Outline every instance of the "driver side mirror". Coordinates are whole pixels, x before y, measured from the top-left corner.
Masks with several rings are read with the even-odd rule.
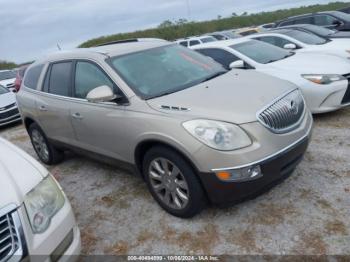
[[[113,91],[109,86],[103,85],[104,86],[100,86],[93,89],[87,94],[86,99],[90,102],[96,103],[101,102],[109,102],[117,98]]]
[[[246,68],[245,64],[243,60],[239,60],[232,62],[229,66],[230,69],[244,69]]]
[[[297,46],[296,45],[292,43],[287,43],[289,44],[286,44],[282,47],[285,49],[289,50],[293,50],[297,49]]]

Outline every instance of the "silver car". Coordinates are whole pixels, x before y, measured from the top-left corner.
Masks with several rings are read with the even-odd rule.
[[[236,70],[228,71],[211,59],[176,44],[155,40],[151,41],[132,41],[95,48],[56,53],[31,65],[25,76],[18,98],[21,114],[35,150],[45,164],[55,164],[61,161],[65,150],[71,150],[112,160],[121,166],[135,168],[147,184],[151,193],[160,206],[173,215],[184,218],[191,217],[200,212],[206,204],[224,205],[235,203],[254,196],[271,187],[290,175],[302,158],[307,147],[312,127],[312,117],[299,90],[291,83],[254,71]]]

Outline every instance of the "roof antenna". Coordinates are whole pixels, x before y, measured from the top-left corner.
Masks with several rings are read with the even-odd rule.
[[[60,52],[62,50],[59,44],[57,42],[57,47]]]

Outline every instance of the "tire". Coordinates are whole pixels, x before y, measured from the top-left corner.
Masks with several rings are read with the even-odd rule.
[[[175,151],[163,146],[157,146],[150,149],[145,155],[143,162],[143,174],[149,190],[153,197],[164,210],[177,217],[184,218],[190,218],[201,212],[206,205],[206,198],[202,187],[193,169],[183,157]],[[168,176],[163,175],[168,173]]]
[[[52,165],[60,163],[63,160],[64,156],[64,152],[56,148],[50,143],[49,142],[46,136],[39,126],[35,123],[34,123],[32,124],[31,124],[28,130],[29,135],[34,149],[39,158],[44,164],[48,165]]]

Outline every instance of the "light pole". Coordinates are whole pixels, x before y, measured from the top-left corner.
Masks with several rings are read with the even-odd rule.
[[[187,9],[188,17],[189,22],[191,19],[191,11],[190,4],[189,0],[186,0]]]

